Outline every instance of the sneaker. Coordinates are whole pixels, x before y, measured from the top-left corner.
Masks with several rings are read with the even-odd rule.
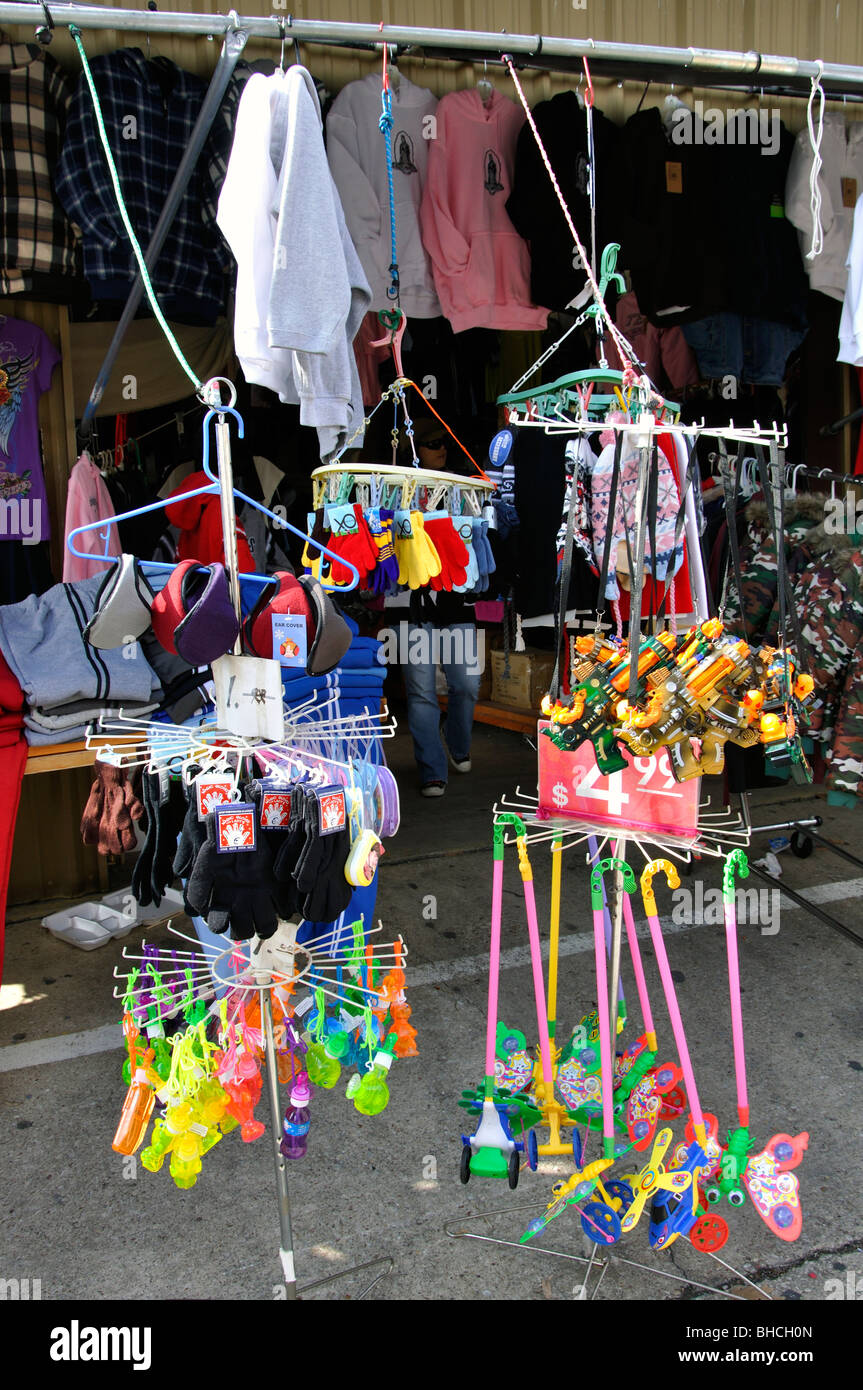
[[[447,749],[448,760],[451,767],[460,774],[470,773],[472,765],[470,757],[458,759]]]
[[[439,797],[444,795],[446,788],[446,783],[441,781],[433,781],[423,785],[420,789],[421,795],[425,797]]]

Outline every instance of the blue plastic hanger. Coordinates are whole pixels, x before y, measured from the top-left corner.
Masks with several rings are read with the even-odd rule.
[[[212,483],[166,499],[142,506],[127,512],[73,529],[67,538],[67,546],[70,552],[79,558],[102,561],[107,564],[115,563],[115,557],[107,553],[112,525],[197,496],[206,495],[220,496],[219,476],[212,472],[209,461],[210,444],[209,423],[216,416],[232,415],[236,421],[239,439],[244,437],[244,424],[239,412],[227,405],[208,410],[203,422],[203,472],[212,479]],[[345,558],[337,555],[320,542],[277,515],[262,503],[234,488],[233,493],[235,498],[242,500],[275,521],[281,529],[287,530],[351,572],[351,583],[325,587],[348,593],[357,587],[360,577],[357,568]],[[98,529],[104,542],[103,555],[82,552],[73,544],[76,536]],[[170,572],[175,566],[165,562],[138,560],[145,572]],[[271,576],[243,573],[239,579],[262,586],[276,583]]]

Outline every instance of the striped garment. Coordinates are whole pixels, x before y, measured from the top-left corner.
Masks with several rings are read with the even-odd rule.
[[[53,191],[50,177],[59,155],[70,92],[69,82],[54,59],[35,44],[0,44],[0,295],[29,294],[64,303],[76,296],[76,274],[80,276],[74,231]]]

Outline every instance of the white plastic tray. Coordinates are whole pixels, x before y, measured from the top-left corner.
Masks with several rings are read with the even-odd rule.
[[[98,902],[86,902],[47,916],[42,921],[42,925],[60,939],[81,949],[92,950],[113,939],[126,936],[135,924],[135,919]]]

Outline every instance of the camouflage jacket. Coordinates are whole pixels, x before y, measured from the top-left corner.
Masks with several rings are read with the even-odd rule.
[[[777,555],[773,531],[769,525],[766,503],[752,500],[746,508],[746,528],[739,541],[740,563],[743,590],[742,611],[729,550],[727,560],[726,600],[724,616],[728,630],[755,645],[764,640],[771,614],[777,599]],[[786,503],[785,523],[786,561],[790,571],[791,557],[808,532],[824,521],[823,498],[811,496],[802,496]]]
[[[806,648],[800,667],[809,670],[815,681],[815,693],[807,707],[809,723],[803,732],[823,746],[828,767],[827,790],[863,798],[863,555],[860,536],[827,533],[824,526],[824,498],[811,496],[788,502],[786,513],[786,560],[799,627]],[[776,550],[764,503],[752,502],[747,509],[747,528],[740,545],[740,566],[743,579],[742,619],[733,574],[729,572],[725,615],[727,627],[753,644],[776,642],[779,624]],[[793,644],[793,628],[788,624],[786,636]]]
[[[860,535],[828,534],[823,524],[811,529],[788,562],[794,602],[816,692],[808,705],[809,725],[805,732],[826,747],[824,753],[829,768],[826,780],[828,790],[863,797],[863,554]],[[778,632],[779,611],[775,603],[766,627],[767,640]]]

